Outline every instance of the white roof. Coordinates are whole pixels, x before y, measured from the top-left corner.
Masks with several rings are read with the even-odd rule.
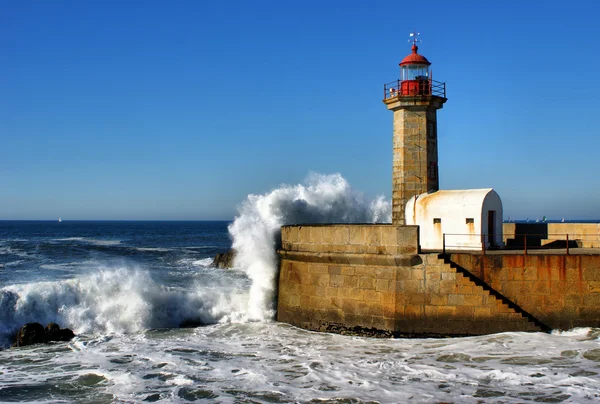
[[[482,189],[450,190],[440,190],[435,192],[422,194],[417,196],[418,204],[426,204],[429,206],[436,205],[442,203],[445,205],[450,204],[458,204],[462,205],[477,204],[481,206],[482,202],[491,192],[496,192],[491,188],[484,188]],[[411,200],[415,199],[414,195]]]
[[[484,205],[493,206],[492,210],[497,207],[501,210],[501,203],[500,198],[496,192],[491,188],[486,188],[482,189],[452,190],[441,190],[431,193],[426,193],[410,198],[406,205],[406,211],[407,223],[416,224],[420,221],[417,217],[439,217],[456,214],[467,217],[477,217],[481,216]]]

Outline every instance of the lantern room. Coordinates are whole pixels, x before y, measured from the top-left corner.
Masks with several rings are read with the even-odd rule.
[[[399,63],[400,69],[400,79],[395,82],[388,83],[384,87],[384,99],[407,96],[436,96],[446,98],[445,87],[445,83],[433,81],[430,68],[431,64],[426,57],[418,53],[418,47],[414,39],[412,47],[412,52]]]
[[[425,57],[417,53],[418,49],[418,45],[412,45],[412,53],[404,58],[400,64],[401,72],[401,81],[425,80],[429,80],[429,67],[431,64]]]
[[[401,72],[401,84],[399,90],[401,95],[431,95],[431,86],[429,80],[430,73],[429,68],[431,64],[426,58],[418,53],[418,46],[413,44],[412,49],[412,53],[404,58],[400,64]]]

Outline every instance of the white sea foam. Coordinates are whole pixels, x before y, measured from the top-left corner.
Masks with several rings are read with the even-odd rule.
[[[73,241],[100,246],[109,246],[121,244],[121,240],[108,240],[91,238],[81,237],[69,237],[67,238],[58,238],[53,241]]]
[[[183,258],[179,260],[178,259],[177,263],[179,267],[175,271],[182,271],[186,272],[191,271],[198,271],[198,269],[207,269],[209,268],[214,269],[212,265],[214,258],[205,258],[201,259],[193,258]]]
[[[72,270],[78,268],[86,264],[83,263],[76,262],[74,263],[65,263],[47,264],[43,264],[39,265],[40,269],[61,271],[70,270]]]
[[[163,402],[184,402],[186,396],[189,400],[212,398],[219,402],[372,402],[387,403],[410,402],[455,402],[468,403],[491,402],[517,403],[528,402],[596,402],[600,398],[598,368],[600,357],[597,341],[581,340],[576,336],[536,333],[511,333],[465,338],[441,339],[374,339],[309,332],[278,323],[222,324],[191,329],[149,331],[142,334],[89,339],[79,338],[70,344],[71,349],[57,355],[51,348],[28,348],[19,350],[17,355],[9,351],[0,352],[1,385],[14,388],[52,384],[61,386],[76,385],[78,378],[93,374],[103,379],[86,394],[111,393],[114,401],[142,402],[153,395]],[[35,402],[39,390],[31,389],[29,400]]]
[[[145,252],[166,252],[173,251],[173,249],[172,248],[152,247],[136,247],[132,249],[134,249],[138,251]]]
[[[325,175],[311,174],[306,183],[293,186],[285,185],[263,195],[249,195],[239,208],[239,214],[228,228],[233,238],[233,246],[237,251],[234,266],[244,269],[252,281],[249,298],[247,313],[249,319],[263,321],[272,319],[275,311],[274,305],[275,279],[277,271],[276,262],[276,237],[282,225],[291,224],[326,223],[367,223],[391,221],[391,203],[382,197],[369,201],[364,195],[353,190],[345,179],[339,174]]]
[[[191,264],[194,266],[209,267],[213,262],[213,258],[203,258],[205,259],[193,260],[192,259]]]
[[[558,336],[574,337],[575,336],[586,337],[593,329],[589,327],[578,327],[580,328],[576,328],[569,330],[556,330],[552,331],[552,333]]]
[[[24,260],[17,260],[15,261],[11,261],[4,264],[4,266],[8,267],[12,266],[16,266],[21,264],[26,261]]]
[[[224,280],[220,283],[214,280],[210,285],[192,284],[186,291],[165,288],[153,281],[148,272],[135,268],[100,268],[95,273],[64,281],[40,282],[7,286],[0,289],[0,345],[6,345],[10,336],[23,324],[29,322],[38,322],[43,323],[54,322],[73,329],[77,333],[131,333],[150,328],[178,327],[185,319],[206,324],[242,320],[236,313],[242,312],[247,300],[247,292],[236,288],[234,283]]]
[[[34,254],[32,254],[24,251],[20,249],[9,246],[3,246],[5,247],[0,247],[0,255],[12,255],[17,256],[23,258],[31,258],[37,256]]]

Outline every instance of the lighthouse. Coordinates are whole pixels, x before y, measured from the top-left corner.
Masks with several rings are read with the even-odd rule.
[[[426,57],[418,53],[417,33],[413,33],[412,52],[400,62],[400,79],[384,85],[384,102],[389,110],[393,111],[393,176],[392,199],[392,223],[396,225],[406,225],[405,206],[409,199],[414,196],[439,190],[437,132],[437,112],[447,100],[445,83],[432,80],[430,68],[431,64]]]

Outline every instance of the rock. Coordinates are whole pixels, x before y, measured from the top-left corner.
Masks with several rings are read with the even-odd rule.
[[[369,337],[376,338],[389,338],[393,337],[393,333],[389,331],[385,330],[380,330],[374,327],[370,328],[363,327],[359,326],[350,326],[338,323],[328,322],[324,322],[319,326],[318,331],[323,332],[329,332],[336,333],[344,335],[357,336]]]
[[[54,323],[48,323],[45,329],[45,332],[47,340],[55,340],[52,338],[57,338],[60,333],[60,327],[58,324]]]
[[[40,323],[34,322],[36,323],[26,323],[18,332],[13,345],[14,347],[18,347],[41,343],[56,341],[70,341],[75,335],[71,329],[62,329],[55,323],[50,323],[44,328]]]
[[[69,341],[75,337],[75,335],[73,331],[67,328],[60,330],[60,336],[58,340],[58,341],[62,341],[65,342]]]
[[[233,263],[236,252],[234,249],[232,249],[225,253],[218,253],[215,257],[213,261],[212,265],[217,268],[227,269],[233,267]]]
[[[13,346],[17,347],[30,345],[45,342],[45,328],[39,323],[35,322],[25,324],[19,331],[15,339]]]
[[[66,328],[62,329],[55,323],[49,323],[46,327],[45,331],[46,335],[46,342],[55,341],[70,341],[75,335],[72,330]]]
[[[194,328],[204,326],[207,324],[205,323],[199,319],[186,319],[178,326],[181,328]]]

